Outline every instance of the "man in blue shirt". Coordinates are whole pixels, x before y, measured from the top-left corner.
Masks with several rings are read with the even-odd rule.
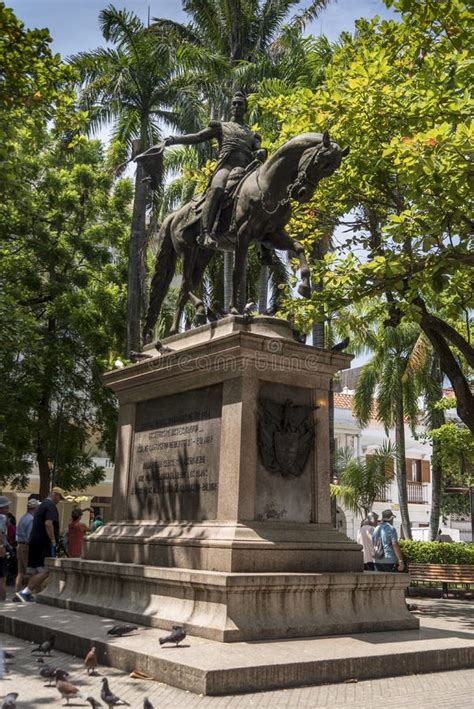
[[[36,510],[40,506],[40,501],[32,497],[27,504],[27,511],[20,519],[16,529],[17,555],[18,571],[15,583],[15,592],[19,592],[22,588],[28,565],[28,550],[34,515]]]
[[[393,523],[395,516],[392,511],[390,509],[382,511],[382,520],[379,526],[375,529],[372,538],[375,547],[380,538],[383,546],[384,556],[375,560],[375,567],[377,571],[389,572],[404,571],[404,564],[398,542],[398,535]]]

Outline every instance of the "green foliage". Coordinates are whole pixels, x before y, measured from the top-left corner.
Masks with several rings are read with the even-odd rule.
[[[318,190],[314,203],[297,208],[291,228],[307,247],[323,235],[325,226],[334,222],[349,228],[351,236],[340,235],[333,251],[313,263],[313,282],[319,284],[310,301],[293,297],[287,290],[287,309],[294,311],[297,324],[307,331],[313,323],[348,304],[369,299],[384,298],[387,319],[420,322],[422,314],[419,298],[468,340],[467,333],[458,323],[472,305],[472,232],[471,189],[472,103],[469,94],[472,74],[471,31],[473,12],[464,0],[439,0],[425,11],[426,3],[408,2],[397,5],[404,10],[400,21],[359,20],[355,37],[344,36],[326,71],[324,84],[317,91],[305,87],[279,96],[263,96],[258,103],[269,116],[267,124],[276,126],[271,147],[303,131],[329,129],[332,139],[350,147],[350,154],[337,172]]]
[[[399,543],[403,558],[405,563],[430,564],[474,564],[474,545],[470,545],[458,543],[428,542],[400,540]]]
[[[439,443],[438,451],[445,478],[451,486],[461,485],[468,486],[474,484],[474,437],[471,431],[466,427],[454,422],[448,422],[437,428],[430,431],[427,437],[434,443]]]
[[[123,349],[124,329],[125,232],[130,220],[129,204],[132,194],[130,182],[122,179],[113,187],[113,173],[100,143],[54,129],[49,134],[45,128],[34,136],[35,148],[32,152],[33,135],[28,121],[22,130],[18,129],[12,150],[15,162],[15,178],[6,186],[0,206],[1,282],[0,304],[2,335],[0,339],[0,374],[2,381],[0,408],[2,435],[0,446],[1,483],[21,487],[27,482],[35,457],[39,466],[43,493],[51,474],[67,489],[80,489],[101,480],[103,471],[93,465],[91,458],[102,445],[113,451],[116,410],[114,398],[102,385],[101,376]],[[69,122],[72,127],[80,120],[72,111]]]
[[[441,512],[443,516],[453,516],[458,519],[459,517],[469,519],[470,515],[470,502],[469,493],[466,489],[466,492],[457,494],[449,493],[443,493],[441,500]]]

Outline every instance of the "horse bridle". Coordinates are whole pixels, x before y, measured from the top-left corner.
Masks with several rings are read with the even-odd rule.
[[[260,195],[260,203],[264,212],[270,216],[276,213],[278,209],[288,204],[291,198],[290,196],[294,189],[303,184],[308,184],[310,187],[314,185],[314,190],[317,183],[314,183],[309,180],[307,176],[309,170],[314,164],[316,159],[319,155],[321,147],[324,147],[322,143],[318,146],[315,146],[314,151],[305,167],[301,171],[300,169],[294,182],[289,184],[287,188],[287,194],[288,196],[278,201],[273,209],[267,208],[264,202],[264,192],[261,187],[259,180],[259,168],[256,173],[256,181]]]

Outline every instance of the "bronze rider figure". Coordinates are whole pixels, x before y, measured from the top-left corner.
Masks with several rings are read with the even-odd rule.
[[[246,168],[255,158],[263,162],[267,156],[267,151],[261,147],[261,137],[249,129],[245,124],[247,106],[246,95],[238,90],[231,99],[231,116],[229,121],[211,121],[207,127],[197,133],[180,136],[170,136],[164,139],[164,146],[181,144],[186,145],[193,145],[213,139],[217,139],[219,147],[218,163],[205,191],[205,201],[202,208],[201,223],[200,245],[209,248],[216,248],[218,244],[213,233],[213,229],[230,173],[235,168]]]

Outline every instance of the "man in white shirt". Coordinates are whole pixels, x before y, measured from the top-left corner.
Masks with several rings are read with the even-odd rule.
[[[366,518],[362,522],[359,530],[357,539],[358,543],[362,545],[363,549],[364,570],[375,571],[374,558],[374,550],[372,538],[374,530],[378,522],[378,515],[371,511]]]

